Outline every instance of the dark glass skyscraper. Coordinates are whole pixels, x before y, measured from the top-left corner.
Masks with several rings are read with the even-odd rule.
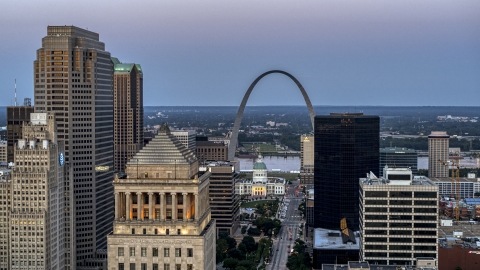
[[[378,176],[379,164],[379,117],[363,115],[362,113],[332,113],[328,116],[315,116],[314,173],[314,181],[315,203],[314,209],[315,215],[314,227],[336,230],[340,229],[340,220],[346,217],[348,226],[351,230],[359,230],[359,178],[364,177],[370,171]]]

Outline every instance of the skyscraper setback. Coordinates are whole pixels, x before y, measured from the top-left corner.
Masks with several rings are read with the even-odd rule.
[[[34,106],[36,112],[50,112],[54,114],[57,125],[57,137],[59,142],[63,142],[65,146],[65,164],[67,168],[65,179],[65,215],[66,223],[65,238],[67,249],[65,264],[72,267],[85,265],[86,260],[94,256],[96,249],[106,249],[106,235],[110,232],[113,219],[112,181],[113,158],[113,65],[109,52],[105,50],[105,44],[99,41],[99,34],[73,26],[48,26],[47,35],[42,40],[42,47],[37,50],[37,57],[34,63],[34,85],[35,93]]]

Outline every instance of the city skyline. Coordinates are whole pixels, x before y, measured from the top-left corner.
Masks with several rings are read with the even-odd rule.
[[[10,67],[0,75],[1,90],[5,97],[0,100],[0,106],[12,105],[14,101],[14,80],[17,79],[17,104],[21,104],[24,97],[33,98],[33,69],[34,51],[41,46],[39,41],[46,33],[46,25],[73,25],[99,33],[112,55],[125,61],[141,63],[145,71],[145,106],[218,105],[236,106],[252,81],[263,72],[274,69],[280,69],[290,73],[303,84],[314,105],[382,105],[475,106],[479,96],[480,79],[476,75],[480,70],[479,35],[474,31],[480,20],[476,14],[480,3],[473,1],[454,3],[443,1],[404,1],[392,2],[372,1],[324,2],[304,1],[297,3],[267,1],[262,3],[250,2],[226,3],[215,1],[184,3],[172,2],[130,4],[126,2],[115,2],[115,15],[91,14],[92,2],[86,1],[77,6],[75,12],[60,13],[53,17],[47,12],[53,6],[59,10],[73,10],[67,2],[50,5],[31,3],[24,5],[20,2],[7,2],[0,12],[2,25],[0,34],[8,38],[0,45],[2,62]],[[303,105],[303,101],[294,84],[281,75],[272,75],[259,83],[248,105]],[[96,9],[111,9],[112,2],[95,3]],[[224,99],[226,91],[230,93],[228,99]],[[130,33],[127,39],[124,35],[125,30]]]

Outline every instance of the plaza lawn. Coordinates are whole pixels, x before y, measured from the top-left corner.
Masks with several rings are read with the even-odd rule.
[[[241,208],[256,208],[256,205],[260,203],[264,204],[268,202],[273,202],[276,200],[256,200],[258,201],[254,201],[243,203],[241,206]]]

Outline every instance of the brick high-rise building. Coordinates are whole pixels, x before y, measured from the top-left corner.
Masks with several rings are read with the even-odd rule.
[[[308,186],[313,188],[314,180],[314,136],[310,135],[304,135],[306,134],[300,136],[301,155],[300,158],[300,184]]]
[[[449,167],[443,164],[448,161],[449,157],[449,140],[450,136],[446,132],[438,131],[432,131],[428,138],[428,150],[429,154],[428,163],[428,174],[429,178],[448,177]]]
[[[116,58],[111,57],[114,64],[114,154],[114,171],[125,171],[125,166],[129,159],[143,147],[144,134],[143,129],[143,73],[140,65],[132,63],[122,63]]]
[[[34,102],[35,112],[49,112],[54,113],[57,126],[57,137],[59,142],[63,142],[65,146],[65,165],[68,169],[65,179],[65,201],[64,210],[67,223],[64,237],[67,250],[65,263],[67,269],[79,269],[87,264],[87,260],[95,257],[95,252],[100,249],[105,249],[107,245],[107,234],[111,232],[113,219],[113,185],[113,134],[114,128],[113,109],[113,65],[110,54],[105,48],[105,44],[99,41],[99,34],[73,26],[48,26],[46,35],[42,40],[42,47],[37,50],[34,65],[34,87],[35,93]],[[93,261],[87,265],[96,266]]]

